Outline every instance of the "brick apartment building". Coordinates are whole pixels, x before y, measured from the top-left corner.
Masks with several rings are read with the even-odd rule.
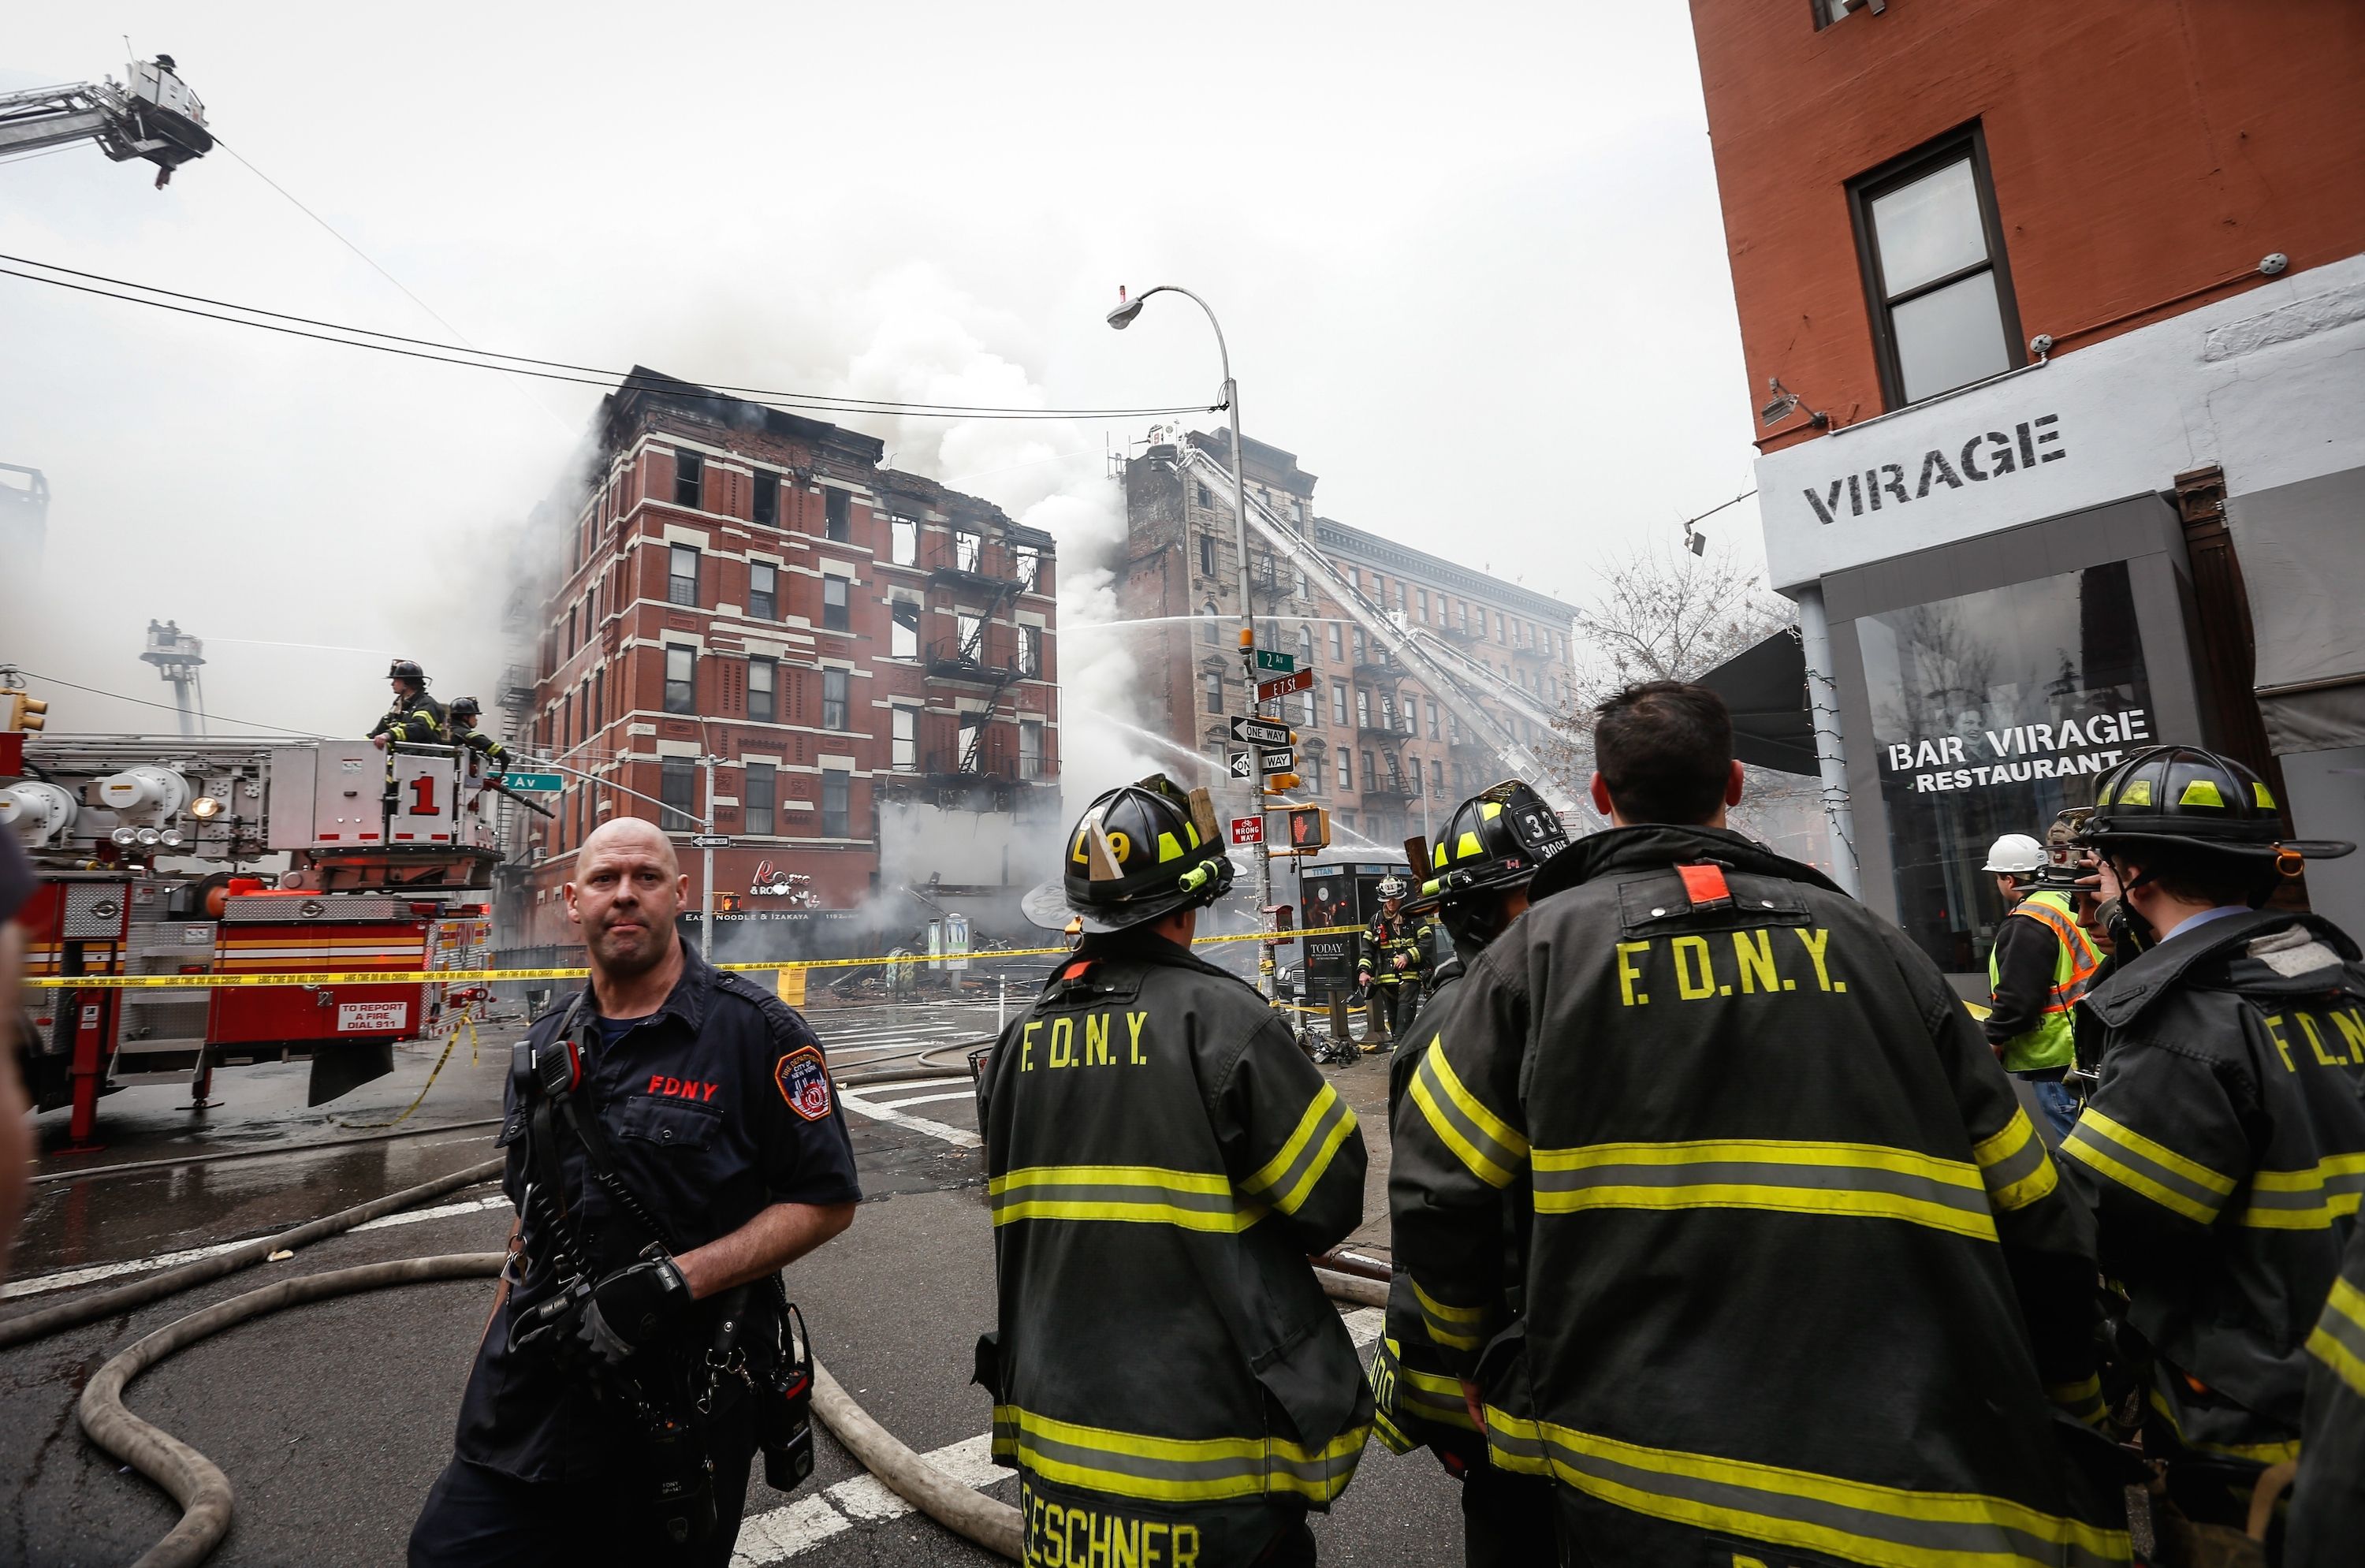
[[[708,810],[702,756],[714,756],[713,826],[735,844],[715,854],[719,937],[755,956],[786,956],[834,920],[846,935],[902,939],[935,914],[956,912],[1000,924],[1036,868],[1024,839],[1056,815],[1059,745],[1054,542],[987,502],[881,465],[880,441],[829,423],[734,399],[638,368],[602,405],[588,494],[550,525],[559,579],[531,621],[539,639],[503,696],[527,750],[596,777],[570,782],[555,821],[533,820],[512,890],[508,941],[522,946],[571,943],[560,893],[584,835],[611,813],[657,819],[680,847],[694,911],[704,896],[689,839]]]
[[[1463,704],[1477,701],[1530,745],[1545,739],[1537,724],[1494,700],[1435,691],[1404,669],[1348,613],[1336,588],[1361,594],[1365,604],[1450,642],[1478,666],[1479,679],[1522,690],[1535,705],[1557,711],[1568,699],[1572,609],[1551,597],[1314,513],[1315,479],[1289,451],[1245,440],[1244,476],[1250,497],[1309,539],[1346,579],[1330,585],[1277,556],[1253,531],[1250,542],[1250,578],[1261,646],[1291,653],[1317,676],[1315,689],[1287,700],[1280,712],[1299,733],[1300,798],[1328,806],[1336,824],[1391,850],[1408,834],[1434,831],[1455,801],[1501,778],[1509,769],[1464,723]],[[1254,711],[1237,653],[1240,584],[1231,490],[1177,465],[1175,447],[1157,441],[1126,465],[1127,554],[1117,593],[1127,619],[1193,617],[1142,643],[1145,697],[1169,739],[1209,756],[1219,778],[1230,742],[1227,717]],[[1181,438],[1228,465],[1229,431]]]
[[[1835,700],[1816,739],[1851,801],[1863,894],[1968,984],[1979,984],[1999,908],[1978,857],[1999,832],[2042,832],[2060,807],[2091,802],[2096,775],[2128,749],[2158,740],[2215,745],[2259,768],[2300,835],[2365,840],[2365,555],[2353,547],[2365,502],[2365,9],[2345,5],[2244,6],[2204,0],[2098,0],[2066,9],[1982,0],[1691,0],[1753,409],[1763,406],[1758,476],[1772,586],[1799,601],[1808,660]],[[2365,856],[2310,866],[2307,896],[2352,930],[2365,928]]]

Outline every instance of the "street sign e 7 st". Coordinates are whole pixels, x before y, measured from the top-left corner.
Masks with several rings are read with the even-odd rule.
[[[1286,724],[1276,722],[1236,715],[1229,720],[1230,734],[1236,741],[1260,746],[1286,746],[1292,744],[1292,733]]]
[[[1231,778],[1243,781],[1250,780],[1255,775],[1254,753],[1248,751],[1229,751],[1227,755],[1228,772]]]
[[[1268,701],[1291,693],[1310,689],[1315,682],[1312,670],[1304,670],[1259,683],[1257,689],[1258,701]]]
[[[1267,776],[1290,773],[1295,771],[1295,757],[1294,748],[1262,750],[1257,754],[1261,773]]]
[[[1263,821],[1261,815],[1230,818],[1230,830],[1231,843],[1236,846],[1261,845],[1263,838]]]
[[[1282,673],[1289,673],[1295,669],[1294,654],[1261,649],[1254,651],[1254,667],[1261,671]]]
[[[510,790],[521,791],[556,793],[564,790],[563,775],[553,772],[509,772],[500,777],[499,781]]]

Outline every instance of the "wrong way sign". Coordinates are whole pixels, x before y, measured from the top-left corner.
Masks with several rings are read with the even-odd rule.
[[[1261,814],[1230,819],[1231,842],[1236,846],[1250,846],[1262,844],[1263,838],[1263,821]]]

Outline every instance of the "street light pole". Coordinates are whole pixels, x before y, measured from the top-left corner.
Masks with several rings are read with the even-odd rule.
[[[1128,299],[1121,288],[1119,305],[1106,315],[1110,327],[1121,330],[1130,324],[1149,297],[1161,292],[1176,292],[1200,306],[1216,339],[1223,375],[1221,398],[1228,413],[1238,575],[1241,600],[1240,655],[1248,711],[1253,716],[1258,711],[1255,629],[1245,501],[1244,453],[1238,389],[1229,366],[1227,346],[1214,311],[1201,297],[1181,286],[1160,285]],[[1250,742],[1256,776],[1250,779],[1251,799],[1260,828],[1256,855],[1261,989],[1269,986],[1277,1001],[1278,986],[1269,980],[1276,974],[1276,947],[1273,938],[1272,877],[1269,836],[1261,831],[1265,821],[1263,747]]]
[[[716,825],[715,790],[715,768],[719,758],[711,752],[701,757],[705,778],[705,816],[700,836],[707,841],[701,847],[702,913],[701,933],[701,957],[710,957],[716,913],[713,838]]]

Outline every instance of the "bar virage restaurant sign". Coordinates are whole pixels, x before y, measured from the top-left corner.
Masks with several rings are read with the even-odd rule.
[[[1974,432],[1956,445],[1951,434],[1944,445],[1925,449],[1917,465],[1889,461],[1846,473],[1803,489],[1804,498],[1821,524],[1830,525],[1843,516],[1856,517],[1927,499],[1933,495],[2000,480],[2067,457],[2057,415],[2048,413],[2013,423],[2009,431],[1990,430]]]
[[[1947,735],[1884,745],[1884,761],[1891,775],[1911,775],[1914,792],[1940,792],[2099,773],[2118,763],[2130,749],[2153,742],[2148,712],[2141,707],[2050,722],[2021,724],[2001,731],[1987,730],[1975,736]]]

